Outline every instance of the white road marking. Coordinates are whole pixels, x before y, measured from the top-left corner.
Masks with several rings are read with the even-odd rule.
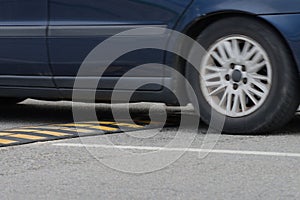
[[[54,146],[75,147],[97,148],[114,149],[124,149],[139,150],[160,151],[182,151],[187,152],[204,153],[225,154],[247,155],[267,156],[286,157],[296,157],[300,158],[300,153],[292,153],[276,152],[256,151],[231,150],[206,149],[188,148],[169,148],[159,147],[139,146],[121,146],[107,145],[89,144],[69,143],[55,143]]]

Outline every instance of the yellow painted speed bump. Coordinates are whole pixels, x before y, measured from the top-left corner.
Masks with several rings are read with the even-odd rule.
[[[82,122],[85,124],[98,124],[109,125],[113,125],[117,122],[103,121],[93,121],[89,122]]]
[[[101,125],[113,125],[121,127],[137,128],[142,128],[145,126],[137,125],[138,124],[123,123],[112,122],[104,121],[100,121],[98,122],[86,122],[84,123],[91,124],[97,124],[97,123]]]
[[[19,142],[17,141],[10,140],[4,139],[0,139],[0,144],[4,145],[8,145],[13,144]]]
[[[96,129],[104,131],[118,131],[119,129],[118,128],[114,128],[105,126],[98,125],[96,126],[90,126],[90,128]]]
[[[37,136],[33,135],[21,134],[13,134],[9,136],[11,137],[23,139],[32,140],[43,140],[47,138],[45,137]]]
[[[58,130],[73,132],[85,133],[89,133],[93,132],[92,130],[80,128],[74,128],[76,127],[72,128],[66,127],[48,126],[44,126],[46,127],[33,127],[35,130],[35,128],[40,129]]]
[[[13,133],[4,132],[0,132],[0,136],[4,136],[11,135]]]
[[[123,127],[121,126],[132,128],[143,128],[144,126],[134,124],[122,123],[115,123],[115,125],[119,126]]]
[[[131,131],[143,129],[145,126],[128,123],[125,122],[119,123],[111,121],[96,121],[94,122],[68,123],[62,124],[56,124],[37,126],[23,127],[0,131],[0,147],[12,145],[24,144],[28,143],[58,139],[79,137],[80,136],[87,136],[103,134],[110,133],[116,133],[124,131],[122,128],[126,128],[125,131]]]
[[[40,130],[30,129],[13,129],[11,130],[7,130],[10,132],[24,132],[28,133],[32,132],[33,133],[44,134],[54,136],[60,137],[61,136],[65,136],[69,135],[61,132],[51,131]]]
[[[70,127],[88,127],[92,125],[87,124],[76,124],[70,123],[72,124],[54,124],[54,126]]]

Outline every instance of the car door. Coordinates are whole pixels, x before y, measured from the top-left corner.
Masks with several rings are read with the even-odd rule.
[[[132,28],[150,25],[153,26],[172,27],[176,22],[181,14],[192,0],[160,0],[158,1],[148,0],[56,0],[49,0],[49,9],[50,15],[48,39],[49,53],[55,81],[60,88],[72,88],[75,77],[81,64],[90,51],[96,46],[107,38],[119,32]],[[163,63],[164,55],[163,51],[157,51],[149,49],[148,50],[132,52],[121,57],[112,64],[106,72],[104,82],[99,89],[112,89],[115,81],[127,71],[136,66],[147,63]],[[151,71],[151,67],[142,72],[135,74],[136,77],[153,78],[146,71]],[[163,70],[155,70],[155,77],[159,77],[162,82]],[[146,87],[150,90],[158,90],[162,87],[154,86],[152,87]],[[133,79],[128,78],[128,84]],[[91,73],[89,78],[93,77],[93,73]]]
[[[48,60],[48,54],[46,44],[47,10],[47,0],[0,0],[0,79],[0,86],[13,86],[32,87],[36,86],[41,87],[54,87],[54,84],[52,80],[52,75]]]

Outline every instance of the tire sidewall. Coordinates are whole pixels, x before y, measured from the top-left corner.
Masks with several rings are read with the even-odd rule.
[[[275,117],[277,110],[281,105],[283,103],[285,94],[289,88],[286,84],[286,79],[290,73],[293,73],[290,66],[292,65],[284,50],[284,46],[282,43],[270,29],[266,28],[263,24],[255,22],[252,20],[236,18],[225,20],[223,20],[208,27],[196,40],[206,49],[210,49],[208,48],[217,41],[223,38],[235,35],[241,35],[252,39],[258,43],[266,52],[270,60],[272,69],[272,84],[268,96],[263,104],[258,110],[246,116],[237,118],[226,117],[224,128],[224,132],[254,132],[261,129],[263,127]],[[200,86],[199,73],[188,73],[189,79],[191,82],[197,95],[201,117],[206,123],[210,123],[212,114],[212,108],[203,95]],[[222,114],[215,112],[220,118]]]

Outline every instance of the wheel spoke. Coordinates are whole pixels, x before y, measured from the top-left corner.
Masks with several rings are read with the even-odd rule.
[[[262,58],[263,60],[263,55],[259,52],[257,51],[255,55],[252,60],[253,63],[258,63]]]
[[[251,46],[251,44],[247,42],[245,42],[241,55],[242,58],[246,57],[246,55],[249,50]]]
[[[234,53],[234,57],[238,59],[240,59],[240,49],[237,39],[233,39],[232,42],[232,48]]]
[[[226,104],[227,102],[226,108],[227,112],[231,112],[232,108],[232,94],[230,91],[227,96],[227,100]]]
[[[248,87],[248,91],[252,93],[260,98],[262,98],[264,95],[264,93],[259,91],[258,90],[251,87]]]
[[[255,55],[258,50],[256,47],[253,47],[245,54],[244,59],[244,60],[248,60],[254,55]]]
[[[219,64],[224,65],[225,63],[222,59],[216,52],[212,52],[211,54],[212,58],[214,58]]]
[[[240,104],[239,99],[239,95],[235,94],[234,97],[232,111],[236,113],[239,112],[239,108]]]
[[[242,117],[250,114],[261,107],[269,94],[272,82],[272,67],[266,52],[257,42],[245,36],[231,36],[216,42],[209,50],[210,56],[205,57],[203,68],[201,68],[202,81],[201,88],[204,96],[213,109],[227,116],[234,117]]]
[[[258,103],[258,102],[254,96],[253,94],[252,96],[252,94],[248,92],[249,91],[245,89],[243,90],[248,98],[250,98],[250,99],[256,106]]]
[[[230,58],[234,58],[235,56],[230,42],[225,42],[224,45],[225,49],[227,53],[230,57]]]
[[[252,78],[251,83],[257,87],[261,90],[264,92],[262,93],[267,93],[268,92],[268,88],[261,82],[258,81],[254,79],[253,80]]]
[[[216,95],[222,92],[226,87],[225,85],[222,85],[220,86],[216,89],[212,91],[209,95],[211,96]]]
[[[245,112],[246,110],[246,106],[247,108],[246,104],[246,100],[245,96],[246,98],[244,91],[242,90],[240,90],[239,96],[241,107],[242,112]]]
[[[227,87],[222,97],[222,98],[219,103],[219,106],[223,106],[227,97],[229,91],[229,87]]]
[[[204,80],[206,81],[217,78],[220,78],[220,73],[212,73],[210,74],[204,75]]]
[[[267,62],[265,61],[263,61],[263,62],[252,65],[254,66],[249,67],[249,68],[248,72],[251,73],[257,73],[258,72],[266,66]]]
[[[206,66],[205,68],[210,71],[217,72],[223,72],[226,70],[224,68],[216,66]]]
[[[219,45],[221,46],[217,46],[219,47],[217,48],[219,53],[220,53],[221,58],[224,63],[228,60],[228,58],[225,52],[224,46],[223,45]]]
[[[206,86],[210,88],[211,87],[218,87],[223,84],[222,83],[221,81],[214,81],[212,82],[206,82]]]
[[[253,74],[249,75],[254,79],[257,79],[258,80],[270,82],[270,78],[266,76],[257,74]]]

